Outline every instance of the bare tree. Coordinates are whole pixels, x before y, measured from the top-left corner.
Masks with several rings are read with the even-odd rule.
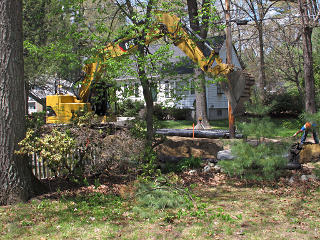
[[[313,65],[312,44],[312,40],[311,42],[313,28],[319,20],[319,5],[318,1],[312,0],[298,0],[300,14],[301,18],[302,28],[303,52],[304,60],[304,69],[305,91],[305,108],[306,112],[311,113],[316,113],[315,94],[315,89],[314,76]]]
[[[273,89],[279,89],[281,82],[290,82],[294,84],[298,90],[300,94],[304,95],[304,87],[301,80],[303,73],[303,62],[302,47],[302,43],[299,39],[299,34],[296,30],[297,25],[295,23],[297,19],[292,19],[288,18],[285,22],[276,20],[271,20],[269,24],[266,27],[269,34],[266,37],[266,44],[268,51],[266,58],[266,68],[268,80],[269,85],[273,85]],[[283,20],[282,18],[279,20]]]
[[[311,113],[316,113],[315,94],[315,88],[314,77],[313,64],[312,43],[311,39],[313,30],[314,27],[319,26],[320,20],[320,10],[319,12],[320,5],[319,1],[315,0],[287,0],[286,2],[296,3],[299,10],[300,16],[299,16],[301,24],[301,33],[303,44],[303,55],[304,63],[303,67],[304,71],[305,91],[305,108],[306,112]]]
[[[22,0],[1,0],[0,3],[0,99],[1,97],[0,106],[0,205],[4,205],[26,200],[32,195],[32,176],[28,165],[28,161],[21,156],[14,154],[18,147],[18,142],[24,138],[25,134],[25,100],[23,62],[22,21]]]
[[[266,78],[265,54],[264,33],[264,21],[269,11],[277,1],[271,2],[271,3],[267,0],[245,0],[241,1],[233,1],[232,3],[237,11],[244,12],[243,17],[249,18],[250,20],[254,22],[254,26],[257,31],[258,35],[258,49],[259,61],[258,68],[259,66],[258,87],[259,91],[261,100],[264,100],[265,96]]]

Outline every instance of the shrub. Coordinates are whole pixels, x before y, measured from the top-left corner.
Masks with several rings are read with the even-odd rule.
[[[257,117],[253,118],[249,118],[247,122],[238,123],[237,128],[245,137],[249,137],[250,136],[255,138],[259,140],[259,142],[261,138],[271,137],[274,136],[274,130],[276,127],[274,123],[272,123],[269,117],[265,117],[261,118]]]
[[[234,142],[231,148],[232,154],[236,157],[233,161],[227,160],[219,162],[219,165],[230,175],[248,179],[261,180],[265,179],[269,180],[278,178],[283,172],[288,160],[284,155],[287,153],[291,144],[290,142],[275,143],[269,142],[265,142],[263,138],[269,137],[274,135],[275,126],[270,120],[270,118],[265,117],[263,118],[251,118],[247,122],[239,124],[239,130],[247,137],[254,137],[258,145],[254,145],[247,142]]]
[[[285,114],[288,115],[293,115],[297,116],[302,113],[303,109],[304,109],[302,96],[301,95],[284,92],[285,93],[281,93],[269,94],[266,99],[265,104],[270,105],[270,107],[269,114],[277,116]]]
[[[162,170],[165,172],[181,172],[185,170],[194,168],[198,168],[200,167],[202,162],[201,158],[196,158],[192,156],[193,157],[188,158],[184,158],[180,161],[177,163],[169,163],[171,162],[166,163]]]
[[[191,111],[190,109],[180,108],[171,108],[169,111],[169,115],[170,115],[172,119],[177,120],[186,120],[187,118],[187,117]]]
[[[123,116],[126,117],[133,117],[137,116],[140,110],[143,109],[144,105],[145,104],[141,101],[132,101],[131,99],[127,99],[122,102],[118,104],[117,111],[117,115]]]
[[[154,116],[159,120],[164,120],[168,119],[169,115],[169,110],[170,108],[162,106],[164,105],[159,104],[155,104],[154,107]]]
[[[261,180],[265,179],[270,180],[275,179],[283,174],[283,170],[286,165],[288,160],[283,156],[286,152],[288,148],[284,145],[272,143],[262,143],[257,146],[253,146],[248,143],[244,142],[240,142],[232,145],[232,152],[236,157],[233,161],[228,160],[220,161],[219,164],[230,176],[236,176],[242,178],[248,179]]]
[[[62,176],[66,176],[72,174],[77,161],[73,156],[75,150],[76,142],[68,133],[64,133],[54,129],[51,132],[37,136],[34,130],[27,130],[26,138],[22,140],[19,144],[21,147],[17,153],[22,154],[29,154],[27,155],[38,154],[38,160],[45,162],[50,169],[55,173],[59,172]]]
[[[31,114],[27,116],[26,121],[26,125],[28,129],[35,128],[33,129],[37,129],[44,125],[46,122],[46,112],[44,111],[40,112],[36,112]]]

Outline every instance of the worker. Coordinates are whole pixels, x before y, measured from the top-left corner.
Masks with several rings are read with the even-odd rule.
[[[307,122],[306,122],[301,129],[296,132],[293,136],[295,136],[300,133],[303,132],[304,132],[301,138],[301,144],[304,144],[305,141],[310,130],[311,132],[312,130],[314,140],[316,144],[319,144],[319,141],[316,130],[316,125],[315,123]]]

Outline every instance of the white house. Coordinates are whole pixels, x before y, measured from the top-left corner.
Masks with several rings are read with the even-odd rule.
[[[183,108],[190,109],[194,111],[195,93],[192,82],[193,82],[193,65],[187,63],[182,69],[178,69],[179,73],[174,79],[159,79],[157,86],[157,96],[155,99],[155,104],[163,104],[167,106],[174,106],[178,108]],[[228,99],[219,85],[209,82],[213,80],[206,76],[207,83],[206,86],[207,111],[209,120],[222,119],[228,118]],[[134,90],[132,95],[128,97],[130,99],[134,101],[143,101],[142,87],[136,78],[126,78],[117,80],[126,87],[130,87]],[[177,46],[172,45],[171,49],[173,52],[172,62],[174,63],[182,59],[186,59],[188,57]],[[226,60],[226,50],[224,38],[219,38],[220,42],[214,42],[215,48],[220,48],[219,54],[224,63]],[[241,69],[241,65],[236,53],[233,48],[232,57],[232,63],[236,69]],[[172,98],[172,93],[181,97],[181,100],[177,101]],[[157,79],[160,76],[152,76]],[[157,49],[155,45],[154,49]]]
[[[31,113],[43,111],[43,107],[40,103],[33,99],[34,98],[29,97],[28,100],[28,114],[33,114]]]

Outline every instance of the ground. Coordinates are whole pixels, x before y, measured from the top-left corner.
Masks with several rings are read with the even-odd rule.
[[[179,204],[174,207],[166,207],[156,208],[154,204],[156,199],[151,200],[151,204],[137,197],[136,192],[138,187],[136,179],[129,174],[120,174],[112,171],[111,167],[100,175],[89,178],[83,183],[73,183],[64,179],[45,180],[46,184],[50,186],[51,192],[32,199],[27,203],[4,207],[0,207],[0,239],[142,239],[284,239],[320,239],[320,181],[316,179],[302,180],[301,175],[311,175],[314,167],[312,164],[305,164],[302,170],[296,170],[288,171],[286,175],[277,181],[263,182],[246,181],[241,179],[231,178],[217,169],[204,173],[203,166],[199,169],[187,170],[177,174],[169,174],[165,176],[170,179],[175,194],[179,193],[192,204]],[[224,140],[169,137],[167,141],[158,147],[158,153],[162,155],[182,157],[199,156],[210,159],[215,158],[218,151],[228,147],[228,143]],[[123,152],[128,157],[129,148],[125,152],[126,138],[122,136],[121,141],[124,146],[119,146],[111,152]],[[111,139],[113,143],[122,144],[115,139]],[[161,201],[171,201],[162,197]],[[161,197],[161,192],[155,192]]]
[[[0,239],[140,239],[267,239],[319,239],[320,233],[320,186],[319,181],[299,181],[301,174],[310,174],[310,170],[307,168],[301,171],[291,171],[290,175],[296,179],[291,185],[285,177],[276,182],[254,183],[229,178],[222,173],[212,172],[205,174],[200,170],[192,174],[187,171],[180,174],[184,186],[190,186],[197,206],[189,210],[184,207],[157,209],[140,206],[138,202],[130,198],[135,186],[131,181],[123,181],[119,178],[106,177],[101,179],[100,186],[93,185],[61,190],[32,199],[28,203],[4,207],[0,207]]]

